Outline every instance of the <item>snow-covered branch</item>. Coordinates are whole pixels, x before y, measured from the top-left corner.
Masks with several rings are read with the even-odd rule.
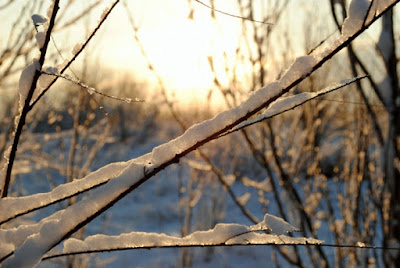
[[[218,224],[212,229],[204,231],[197,231],[184,237],[179,237],[158,233],[134,232],[121,234],[117,236],[97,235],[90,236],[82,240],[71,238],[65,241],[62,253],[49,252],[43,259],[48,259],[68,255],[115,250],[132,249],[177,247],[210,246],[256,245],[319,245],[325,242],[314,238],[291,237],[284,234],[296,231],[298,229],[279,218],[269,214],[266,214],[263,221],[258,224],[250,226],[239,224]]]
[[[240,124],[229,131],[221,135],[221,137],[244,128],[260,122],[264,120],[268,119],[300,106],[309,101],[329,93],[342,88],[362,79],[363,79],[369,76],[360,76],[355,78],[354,78],[343,81],[339,83],[335,83],[323,89],[316,92],[305,92],[294,95],[288,97],[280,98],[271,104],[263,113],[259,115],[254,119],[245,121]]]

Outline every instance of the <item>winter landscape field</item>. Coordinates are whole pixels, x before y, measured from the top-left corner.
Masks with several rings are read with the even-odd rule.
[[[400,57],[400,19],[396,0],[335,0],[159,1],[0,0],[1,33],[0,48],[0,267],[396,267],[400,260],[400,87],[398,65]]]

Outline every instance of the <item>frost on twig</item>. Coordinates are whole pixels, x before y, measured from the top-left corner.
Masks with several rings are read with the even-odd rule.
[[[95,94],[95,93],[105,97],[110,98],[116,100],[123,101],[127,103],[138,102],[144,102],[144,100],[137,98],[134,99],[130,98],[123,98],[111,95],[106,94],[99,91],[98,90],[83,83],[78,80],[71,77],[67,75],[62,75],[56,72],[52,72],[42,71],[42,74],[57,77],[62,78],[73,83],[78,85],[83,88],[87,90],[87,92],[91,95]]]

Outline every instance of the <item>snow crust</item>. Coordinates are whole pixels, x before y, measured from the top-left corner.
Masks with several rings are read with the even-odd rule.
[[[26,67],[22,72],[19,81],[19,85],[18,92],[20,96],[20,102],[19,100],[20,109],[21,111],[23,107],[27,96],[31,87],[35,73],[36,71],[40,71],[41,67],[38,61],[34,60],[31,64]]]
[[[91,173],[82,179],[73,181],[69,183],[58,186],[48,193],[42,193],[24,197],[8,197],[1,199],[0,206],[0,222],[4,221],[15,216],[23,212],[30,211],[35,208],[47,205],[75,194],[91,188],[96,185],[106,182],[112,178],[116,177],[132,163],[147,163],[150,155],[148,154],[134,160],[122,162],[113,163],[103,167],[98,170]]]
[[[42,69],[46,72],[52,74],[59,74],[58,68],[54,67],[47,67],[41,68],[40,63],[35,59],[31,64],[26,67],[22,72],[19,81],[19,86],[18,90],[20,97],[19,106],[20,104],[20,110],[22,110],[24,104],[27,97],[32,84],[34,76],[36,71],[41,71]],[[54,79],[53,75],[45,74],[40,74],[34,93],[33,98],[34,99],[40,94],[43,89],[47,88]]]
[[[303,56],[296,59],[295,61],[282,77],[280,81],[280,85],[283,87],[286,87],[293,83],[296,80],[300,78],[305,78],[313,69],[318,62],[319,57],[317,56],[319,55],[310,55],[306,56]]]
[[[348,16],[345,20],[342,26],[342,37],[346,38],[350,36],[360,29],[364,25],[362,24],[369,23],[373,19],[375,15],[380,13],[392,4],[395,3],[395,0],[375,0],[371,2],[371,0],[353,0],[350,4],[348,12]]]
[[[375,7],[377,13],[381,13],[384,10],[389,6],[395,3],[395,0],[374,0],[374,4],[376,5],[376,9]]]
[[[263,221],[257,224],[250,227],[250,230],[254,231],[265,230],[269,230],[275,234],[280,236],[286,233],[297,231],[299,231],[299,230],[290,224],[283,220],[283,219],[267,213],[264,217]]]
[[[348,16],[345,20],[342,27],[342,34],[345,36],[350,36],[362,27],[366,18],[367,12],[371,3],[369,0],[353,0],[350,4],[348,12]]]
[[[45,32],[39,32],[37,33],[36,33],[35,37],[37,44],[37,45],[40,50],[44,46],[46,34]]]
[[[75,180],[70,183],[60,185],[48,193],[42,193],[24,197],[7,197],[2,199],[0,203],[0,222],[13,217],[23,212],[31,210],[38,207],[50,204],[56,201],[75,194],[107,181],[111,178],[114,177],[129,165],[129,162],[121,162],[110,164],[96,171],[91,173],[84,178],[79,180]]]
[[[7,259],[4,263],[4,267],[32,267],[40,262],[41,257],[67,232],[77,224],[96,212],[108,202],[113,199],[143,176],[145,164],[148,160],[147,154],[132,161],[112,164],[88,175],[85,180],[80,180],[72,182],[68,185],[62,185],[54,189],[51,193],[39,194],[27,197],[13,198],[8,197],[1,200],[0,205],[0,217],[12,214],[12,210],[27,211],[27,206],[33,207],[50,203],[55,199],[59,199],[73,192],[78,192],[96,182],[97,176],[106,181],[112,177],[116,177],[105,185],[94,190],[90,198],[84,200],[64,210],[59,211],[51,216],[42,220],[38,223],[30,225],[22,225],[17,228],[4,229],[0,229],[0,245],[8,245],[2,249],[0,258],[8,254],[12,248],[16,249],[14,256]],[[30,254],[29,259],[25,258],[26,254]]]
[[[263,221],[256,225],[250,226],[232,223],[228,224],[218,224],[212,229],[204,231],[197,231],[189,235],[182,238],[159,233],[134,232],[122,234],[117,236],[97,235],[89,236],[84,240],[80,240],[73,238],[66,240],[64,243],[63,253],[69,253],[111,249],[134,248],[168,247],[175,246],[195,246],[218,245],[234,245],[241,244],[243,245],[254,244],[321,244],[323,241],[311,238],[298,237],[296,238],[282,235],[287,232],[297,231],[297,229],[282,219],[272,215],[266,214]],[[254,232],[270,230],[275,234],[257,233]]]

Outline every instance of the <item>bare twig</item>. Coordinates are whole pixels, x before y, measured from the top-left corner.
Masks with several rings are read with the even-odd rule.
[[[199,0],[193,0],[204,6],[216,12],[232,17],[250,21],[264,24],[269,25],[273,25],[273,23],[269,23],[264,21],[260,21],[249,18],[244,17],[232,14],[216,9],[211,6],[210,6]]]
[[[42,71],[43,74],[49,75],[64,79],[78,85],[82,88],[86,89],[89,94],[91,95],[95,93],[104,97],[128,103],[139,102],[145,102],[145,100],[137,98],[134,99],[130,98],[123,98],[111,95],[109,95],[98,90],[83,83],[78,80],[71,77],[67,75],[64,75],[46,72],[47,71]]]
[[[98,250],[85,250],[72,252],[68,253],[61,253],[44,256],[42,260],[47,260],[62,257],[73,255],[84,254],[96,253],[103,252],[120,251],[125,250],[146,249],[163,248],[177,248],[200,247],[229,247],[243,245],[243,243],[232,243],[226,244],[226,242],[222,242],[224,243],[210,245],[204,244],[181,245],[161,246],[151,246],[153,247],[146,246],[142,247],[138,246],[127,247],[115,248],[106,248]],[[318,247],[324,247],[347,248],[363,249],[384,250],[393,250],[400,251],[400,248],[386,247],[375,246],[363,245],[335,244],[311,244],[307,243],[303,244],[285,243],[276,244],[272,243],[260,244],[254,244],[248,243],[245,245],[254,246],[303,246],[307,247],[311,246]]]

